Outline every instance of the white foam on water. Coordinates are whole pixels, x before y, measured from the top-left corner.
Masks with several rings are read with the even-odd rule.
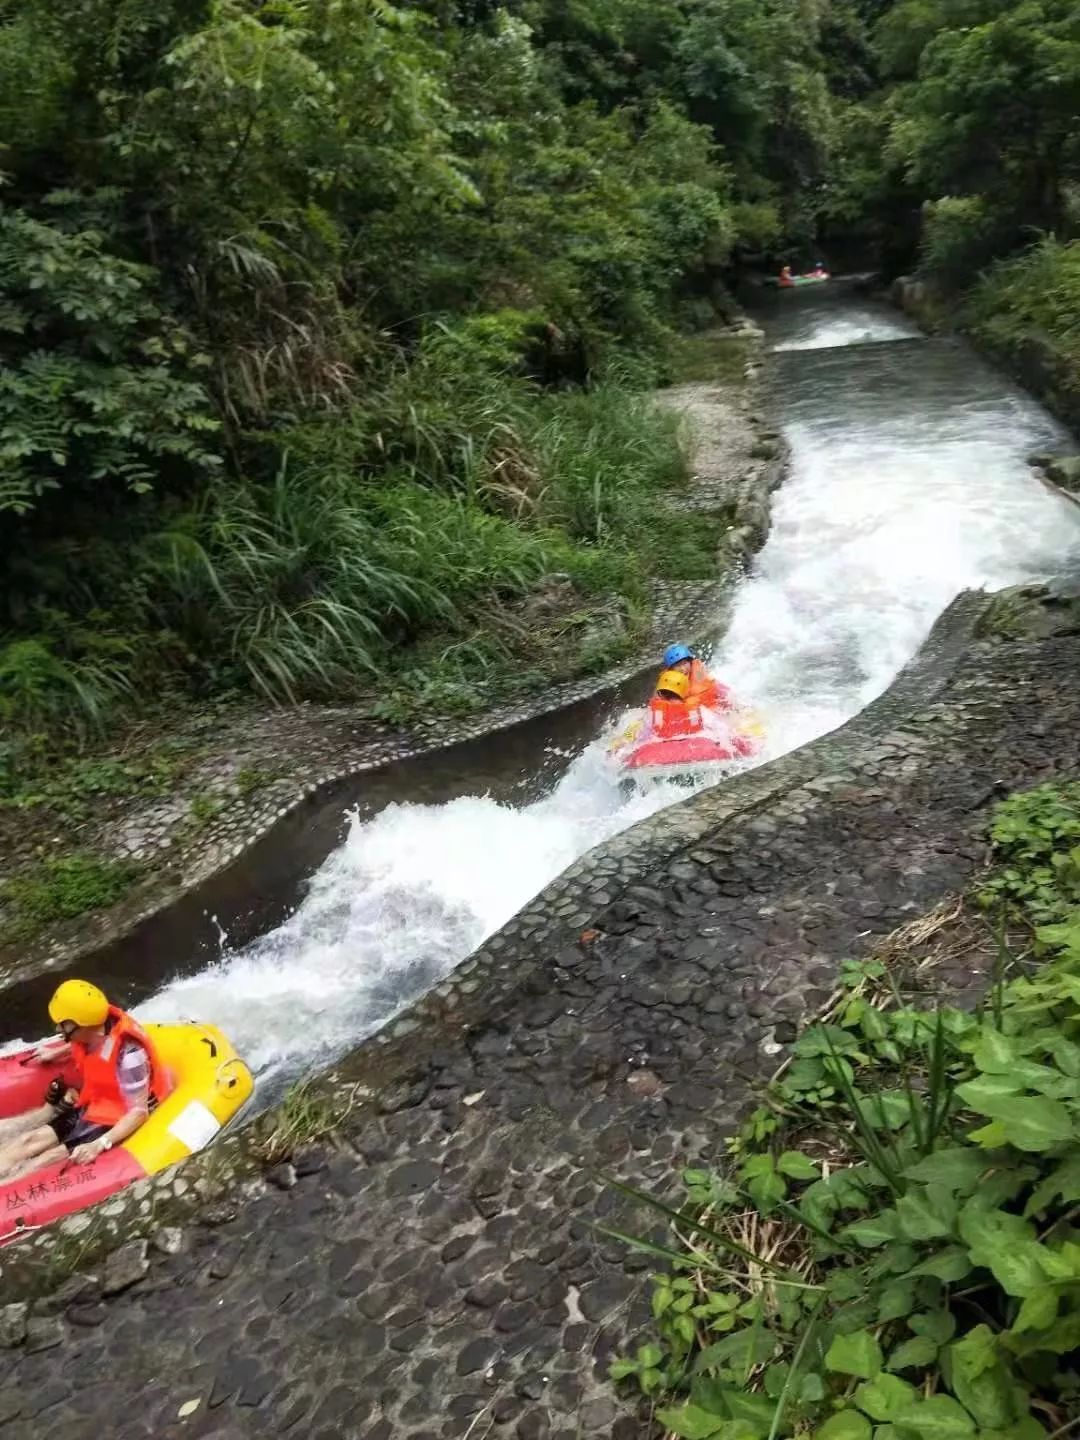
[[[938,399],[931,415],[920,405],[823,404],[819,414],[795,405],[785,429],[793,451],[790,478],[776,497],[771,535],[736,600],[731,625],[714,658],[714,669],[763,717],[768,760],[840,724],[881,692],[921,643],[936,617],[961,589],[1049,578],[1080,558],[1080,513],[1039,486],[1023,462],[1029,450],[1061,434],[1036,405],[1011,390],[982,401]],[[671,784],[628,797],[606,761],[607,733],[587,745],[546,799],[515,807],[478,794],[440,805],[392,804],[368,822],[352,821],[346,840],[315,874],[305,899],[285,925],[196,975],[174,981],[139,1008],[142,1015],[158,1019],[195,1017],[220,1024],[256,1069],[280,1079],[336,1057],[446,975],[583,851],[687,794]],[[919,367],[921,347],[904,346],[898,364]],[[836,315],[821,320],[823,333],[836,335]],[[851,395],[863,393],[853,372]]]
[[[839,348],[870,343],[879,343],[919,337],[921,333],[916,325],[899,313],[892,315],[870,306],[864,308],[854,305],[843,313],[826,318],[808,311],[795,316],[786,336],[771,347],[776,353],[804,350]]]

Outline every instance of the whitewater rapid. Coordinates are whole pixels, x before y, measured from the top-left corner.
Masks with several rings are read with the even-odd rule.
[[[1078,512],[1046,491],[1031,475],[1024,458],[1039,445],[1064,442],[1062,433],[1036,404],[986,371],[976,377],[927,341],[889,345],[912,335],[906,322],[869,307],[847,314],[802,317],[776,340],[780,412],[791,451],[790,477],[776,496],[769,540],[737,593],[731,627],[713,655],[713,668],[764,720],[769,741],[761,760],[772,759],[842,723],[882,691],[919,646],[937,616],[960,590],[1050,578],[1080,560]],[[671,786],[627,798],[604,759],[610,729],[584,747],[546,798],[516,807],[479,794],[440,804],[391,804],[371,820],[353,819],[345,840],[313,877],[305,899],[283,926],[193,976],[171,982],[139,1008],[141,1015],[161,1020],[194,1017],[219,1023],[264,1079],[281,1079],[331,1061],[439,981],[582,852],[687,794]],[[932,355],[950,384],[921,379]],[[838,352],[853,337],[866,345]]]

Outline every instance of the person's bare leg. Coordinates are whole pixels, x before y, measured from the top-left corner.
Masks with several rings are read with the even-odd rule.
[[[7,1180],[26,1173],[27,1168],[35,1168],[44,1162],[40,1158],[59,1147],[56,1136],[51,1127],[44,1125],[14,1141],[0,1152],[0,1179]],[[64,1151],[64,1146],[59,1146],[60,1151]]]
[[[45,1124],[54,1117],[56,1111],[51,1105],[45,1104],[12,1117],[0,1119],[0,1149],[5,1149],[15,1139]]]
[[[38,1170],[69,1157],[65,1146],[56,1141],[53,1135],[53,1143],[49,1148],[33,1157],[29,1157],[23,1163],[12,1170],[7,1176],[3,1177],[6,1182],[22,1178]]]

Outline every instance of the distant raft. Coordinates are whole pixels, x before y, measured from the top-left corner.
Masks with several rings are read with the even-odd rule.
[[[78,1164],[70,1157],[0,1184],[0,1246],[105,1198],[133,1183],[185,1159],[208,1145],[249,1099],[254,1086],[251,1072],[221,1031],[212,1025],[193,1023],[145,1026],[173,1088],[133,1135],[89,1164]],[[49,1081],[58,1076],[76,1090],[82,1080],[75,1062],[40,1062],[32,1050],[0,1057],[0,1119],[17,1116],[40,1106]]]

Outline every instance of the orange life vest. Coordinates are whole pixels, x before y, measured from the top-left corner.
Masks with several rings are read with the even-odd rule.
[[[722,710],[731,708],[731,700],[726,688],[722,686],[710,675],[701,661],[694,659],[691,664],[690,677],[690,690],[687,697],[687,704],[702,706],[709,709]]]
[[[112,1022],[105,1034],[101,1045],[94,1051],[74,1040],[71,1047],[83,1077],[78,1099],[86,1120],[95,1124],[114,1126],[127,1112],[128,1108],[119,1082],[119,1061],[125,1041],[134,1041],[147,1052],[150,1070],[149,1094],[151,1107],[166,1097],[169,1088],[166,1075],[148,1035],[133,1017],[116,1007],[109,1005],[109,1018]]]
[[[702,719],[699,706],[676,700],[671,700],[655,695],[649,703],[649,714],[651,730],[656,737],[670,739],[698,733],[702,727]]]

